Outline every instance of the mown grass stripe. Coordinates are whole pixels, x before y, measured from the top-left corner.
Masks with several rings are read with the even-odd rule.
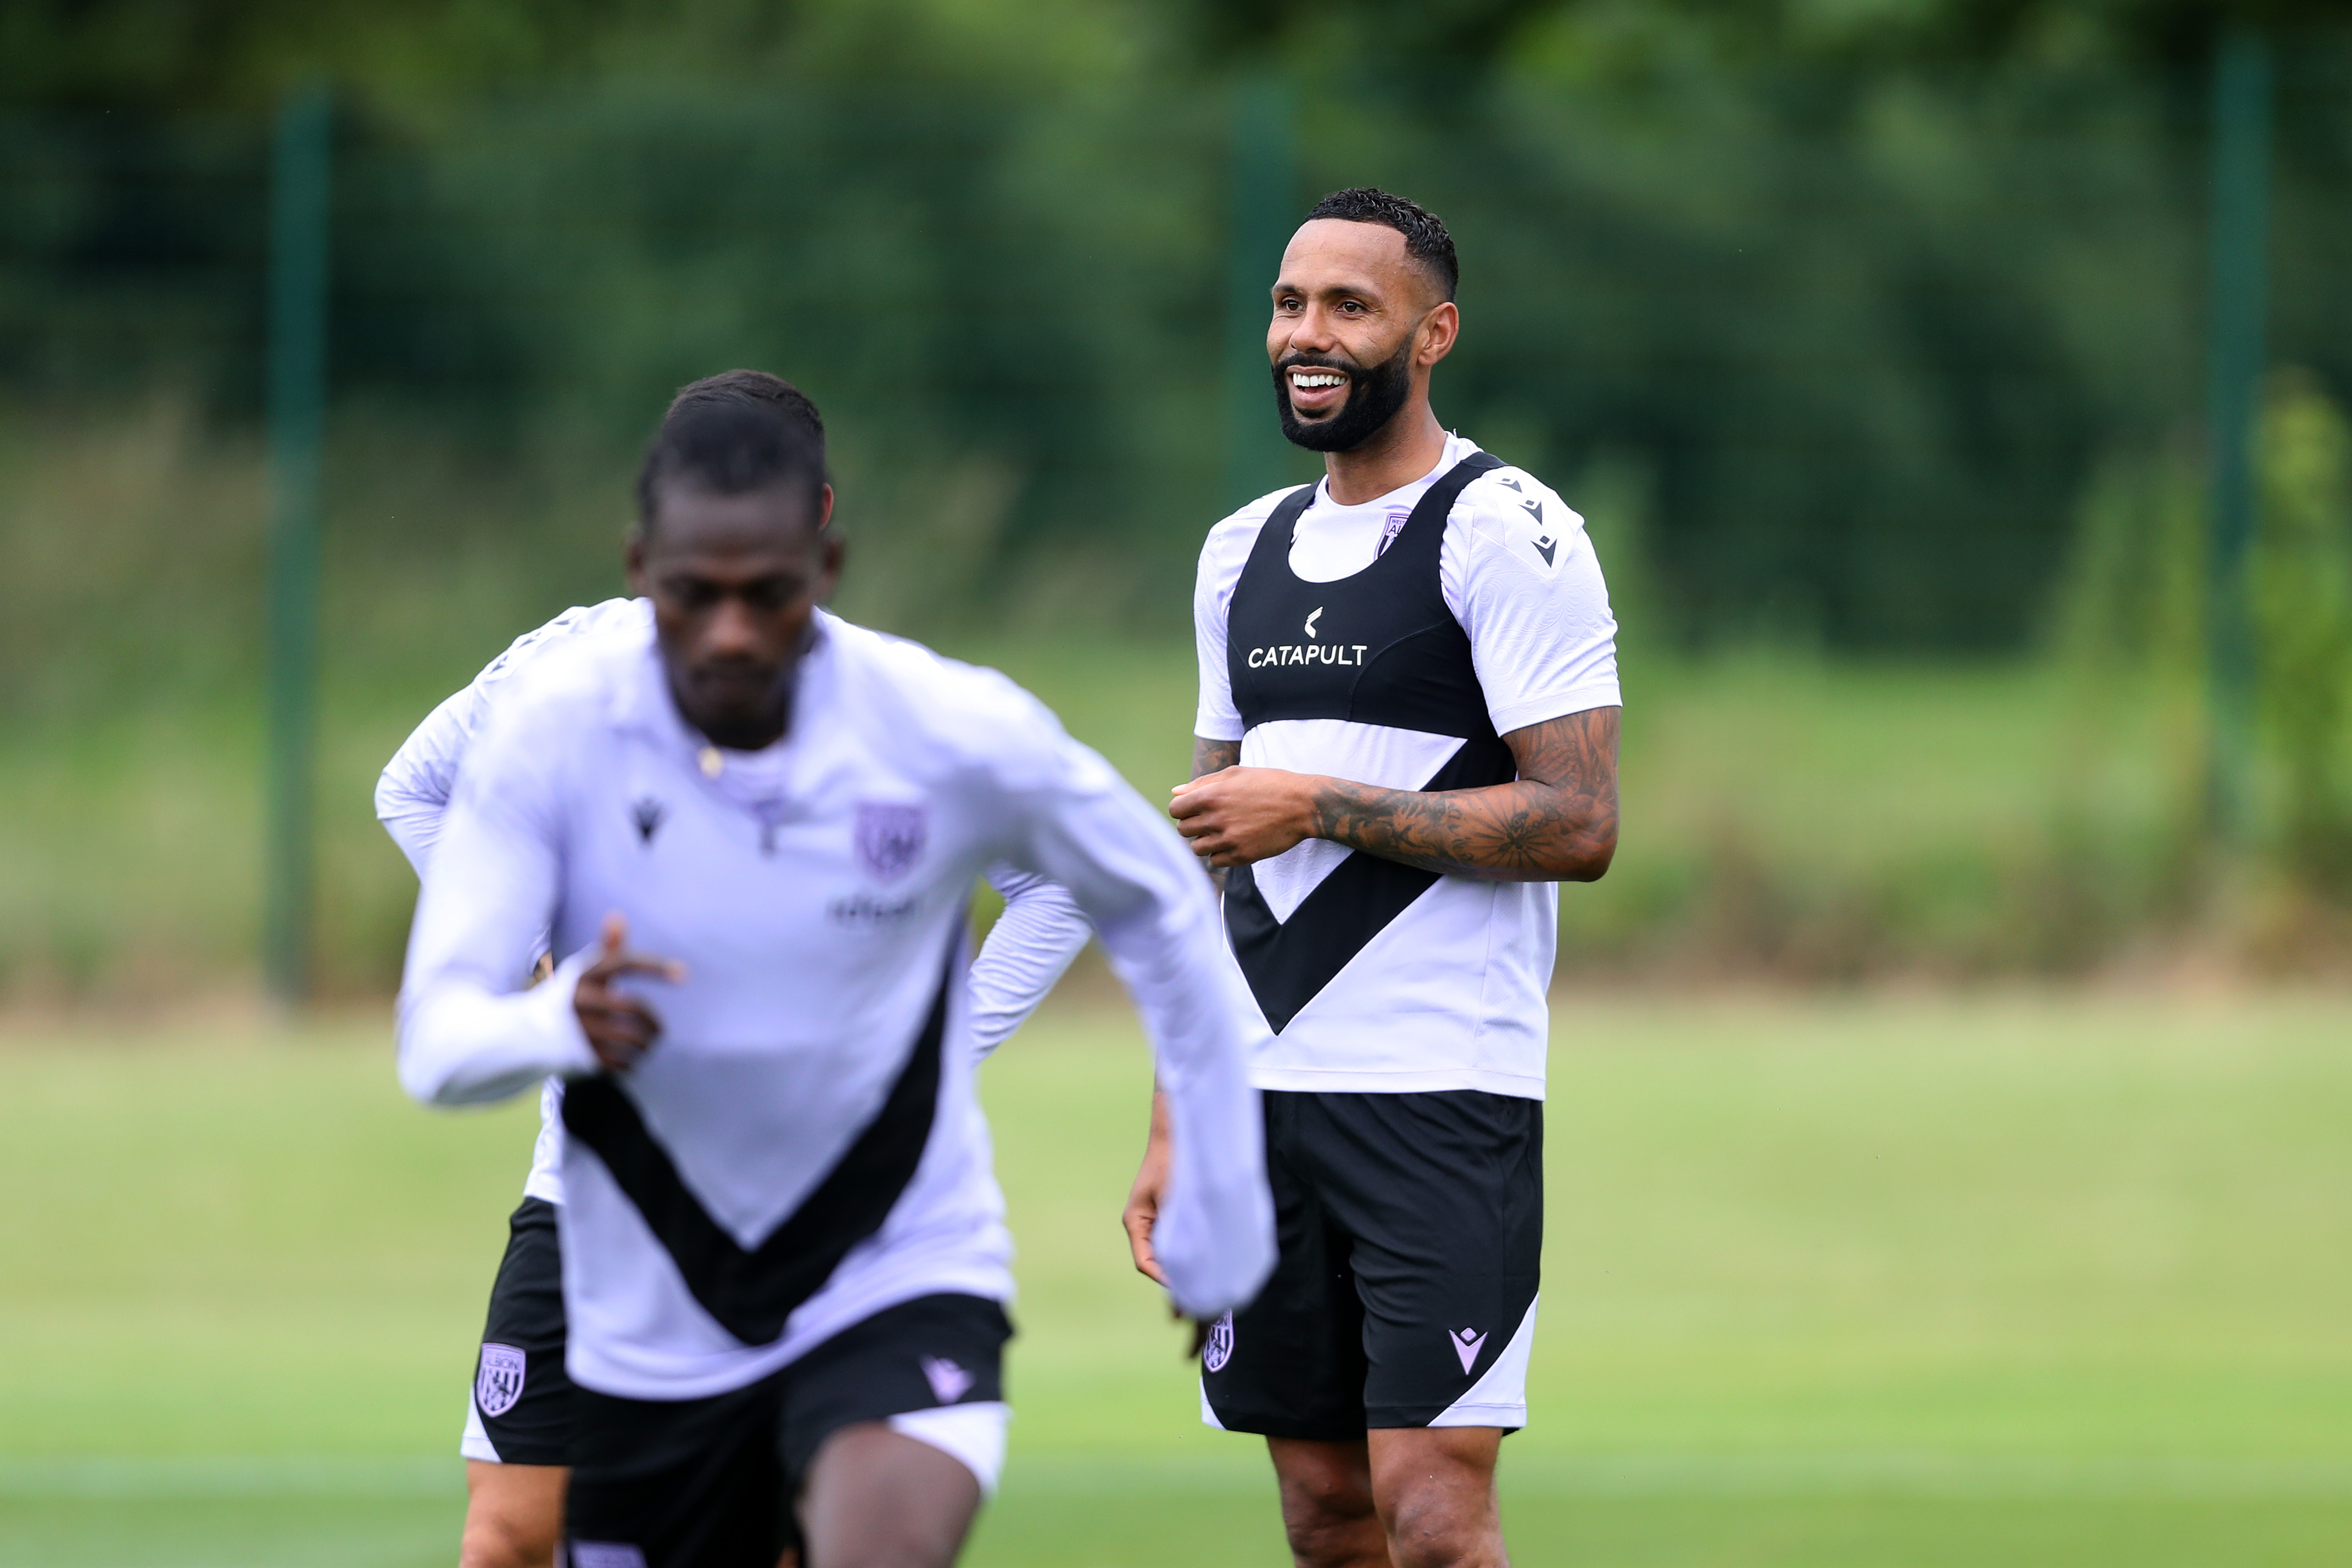
[[[1895,1453],[1757,1455],[1507,1455],[1502,1485],[1509,1492],[1633,1498],[1756,1499],[1874,1496],[1921,1499],[2307,1500],[2352,1500],[2352,1460],[2165,1458],[2064,1458]],[[463,1490],[462,1467],[455,1458],[26,1457],[0,1458],[0,1498],[22,1500],[184,1500],[329,1497],[391,1499],[455,1497]],[[1261,1457],[1014,1455],[1005,1478],[1008,1493],[1079,1496],[1188,1493],[1217,1495],[1271,1491],[1271,1478]]]
[[[96,1457],[0,1458],[0,1498],[21,1500],[197,1500],[219,1499],[321,1497],[393,1499],[463,1495],[463,1463],[454,1457]]]

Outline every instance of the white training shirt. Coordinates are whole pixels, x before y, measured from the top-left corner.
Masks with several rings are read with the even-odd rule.
[[[685,983],[643,986],[666,1029],[652,1052],[618,1084],[709,1218],[747,1249],[795,1213],[882,1104],[944,983],[948,1007],[937,1108],[918,1170],[877,1232],[859,1242],[770,1343],[747,1343],[704,1310],[678,1263],[595,1152],[577,1138],[563,1141],[564,1269],[572,1375],[588,1388],[632,1398],[691,1398],[749,1385],[842,1329],[898,1301],[943,1291],[1010,1298],[1009,1248],[976,1097],[965,988],[951,953],[975,877],[1000,861],[1059,883],[1095,926],[1141,1011],[1175,1109],[1175,1169],[1154,1239],[1180,1308],[1211,1317],[1254,1295],[1274,1258],[1257,1109],[1236,1026],[1244,1012],[1207,883],[1164,820],[1008,680],[825,616],[798,678],[792,730],[772,760],[781,810],[756,810],[704,774],[701,741],[677,715],[652,639],[580,639],[531,663],[468,746],[419,901],[401,1001],[400,1077],[420,1102],[459,1105],[518,1093],[548,1075],[597,1071],[570,1000],[606,912],[626,916],[633,946],[686,963]],[[548,984],[522,988],[542,932],[567,958]]]
[[[407,738],[380,775],[374,801],[378,818],[422,879],[441,828],[464,752],[519,673],[551,651],[581,642],[635,646],[651,633],[651,605],[645,600],[616,598],[591,606],[572,608],[514,641],[464,689],[438,705]],[[989,869],[988,879],[1005,900],[1002,940],[992,940],[971,973],[972,1047],[984,1058],[1022,1024],[1072,962],[1092,931],[1066,891],[1040,877],[1001,863]],[[551,1077],[542,1085],[540,1124],[524,1187],[525,1196],[562,1203],[562,1078]],[[735,766],[723,779],[757,769],[738,753]]]
[[[442,826],[464,754],[501,697],[513,688],[514,677],[552,650],[581,643],[631,646],[651,634],[651,603],[643,600],[614,598],[592,606],[572,608],[513,642],[464,688],[437,706],[407,738],[380,775],[373,800],[377,817],[423,881]],[[551,1077],[541,1085],[540,1124],[524,1186],[525,1196],[562,1203],[562,1079]]]
[[[1370,943],[1276,1036],[1253,1004],[1255,1081],[1262,1089],[1345,1092],[1476,1090],[1538,1099],[1544,1095],[1549,989],[1557,936],[1557,884],[1443,878]],[[1526,471],[1505,465],[1469,483],[1449,513],[1439,561],[1443,599],[1465,632],[1496,734],[1621,702],[1615,662],[1615,622],[1583,520]],[[1459,748],[1455,737],[1335,719],[1273,720],[1245,734],[1230,691],[1226,628],[1231,598],[1264,523],[1288,490],[1263,497],[1213,527],[1200,555],[1194,605],[1200,693],[1194,732],[1202,738],[1242,741],[1241,765],[1330,776],[1385,789],[1420,789]],[[1452,434],[1437,465],[1414,483],[1358,506],[1334,504],[1324,480],[1293,529],[1290,570],[1305,581],[1336,581],[1370,567],[1432,484],[1479,447]],[[1257,886],[1276,918],[1284,919],[1351,851],[1331,841],[1311,840],[1253,867]]]

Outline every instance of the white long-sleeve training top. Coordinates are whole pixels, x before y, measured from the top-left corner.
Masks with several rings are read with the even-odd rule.
[[[492,711],[516,685],[514,677],[551,653],[581,643],[636,646],[651,633],[650,607],[646,601],[619,598],[572,609],[519,637],[463,689],[439,704],[405,740],[380,775],[373,799],[378,818],[422,880],[438,838],[463,756]],[[1018,1029],[1070,966],[1093,932],[1067,892],[1042,877],[1000,862],[986,873],[1006,906],[971,970],[972,1048],[983,1059]],[[526,1196],[562,1203],[562,1078],[543,1081],[539,1130],[524,1186]]]
[[[1154,1240],[1180,1308],[1213,1316],[1254,1295],[1275,1255],[1258,1113],[1238,1034],[1240,1009],[1210,888],[1171,829],[1103,762],[1010,681],[826,616],[799,674],[791,734],[761,754],[718,758],[677,715],[652,639],[588,639],[534,662],[468,746],[420,897],[401,1002],[400,1078],[420,1102],[453,1105],[514,1094],[551,1073],[570,1077],[562,1166],[570,1370],[584,1386],[628,1397],[689,1398],[744,1385],[882,1307],[940,1291],[1010,1298],[1009,1249],[977,1099],[960,951],[967,893],[983,868],[1003,862],[1060,884],[1094,925],[1143,1016],[1172,1105],[1174,1168]],[[686,981],[642,988],[666,1026],[656,1048],[626,1076],[600,1075],[570,1002],[603,918],[614,911],[628,919],[632,946],[687,964]],[[542,932],[566,959],[547,985],[521,988]]]

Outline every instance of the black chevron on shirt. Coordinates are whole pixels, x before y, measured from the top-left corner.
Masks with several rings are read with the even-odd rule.
[[[1271,1030],[1277,1034],[1386,926],[1440,880],[1440,873],[1352,851],[1297,905],[1287,921],[1276,921],[1247,865],[1228,872],[1223,904],[1235,956]],[[1475,788],[1509,781],[1517,776],[1516,761],[1500,740],[1465,742],[1422,788],[1429,791]]]
[[[648,1129],[635,1102],[610,1074],[573,1082],[563,1095],[564,1127],[600,1158],[676,1263],[691,1294],[721,1326],[749,1345],[778,1340],[790,1315],[821,1289],[853,1246],[877,1231],[916,1173],[929,1137],[939,1097],[941,1050],[954,956],[951,948],[948,972],[942,976],[921,1032],[879,1110],[818,1186],[754,1248],[745,1249],[711,1217],[681,1179],[674,1161]]]

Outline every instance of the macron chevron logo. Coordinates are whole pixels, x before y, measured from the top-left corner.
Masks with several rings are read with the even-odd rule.
[[[924,1356],[919,1364],[935,1396],[941,1405],[954,1405],[974,1385],[975,1377],[952,1361],[939,1357]]]
[[[1456,1353],[1465,1374],[1468,1374],[1487,1337],[1486,1333],[1466,1329],[1460,1331],[1447,1330],[1448,1337]]]

